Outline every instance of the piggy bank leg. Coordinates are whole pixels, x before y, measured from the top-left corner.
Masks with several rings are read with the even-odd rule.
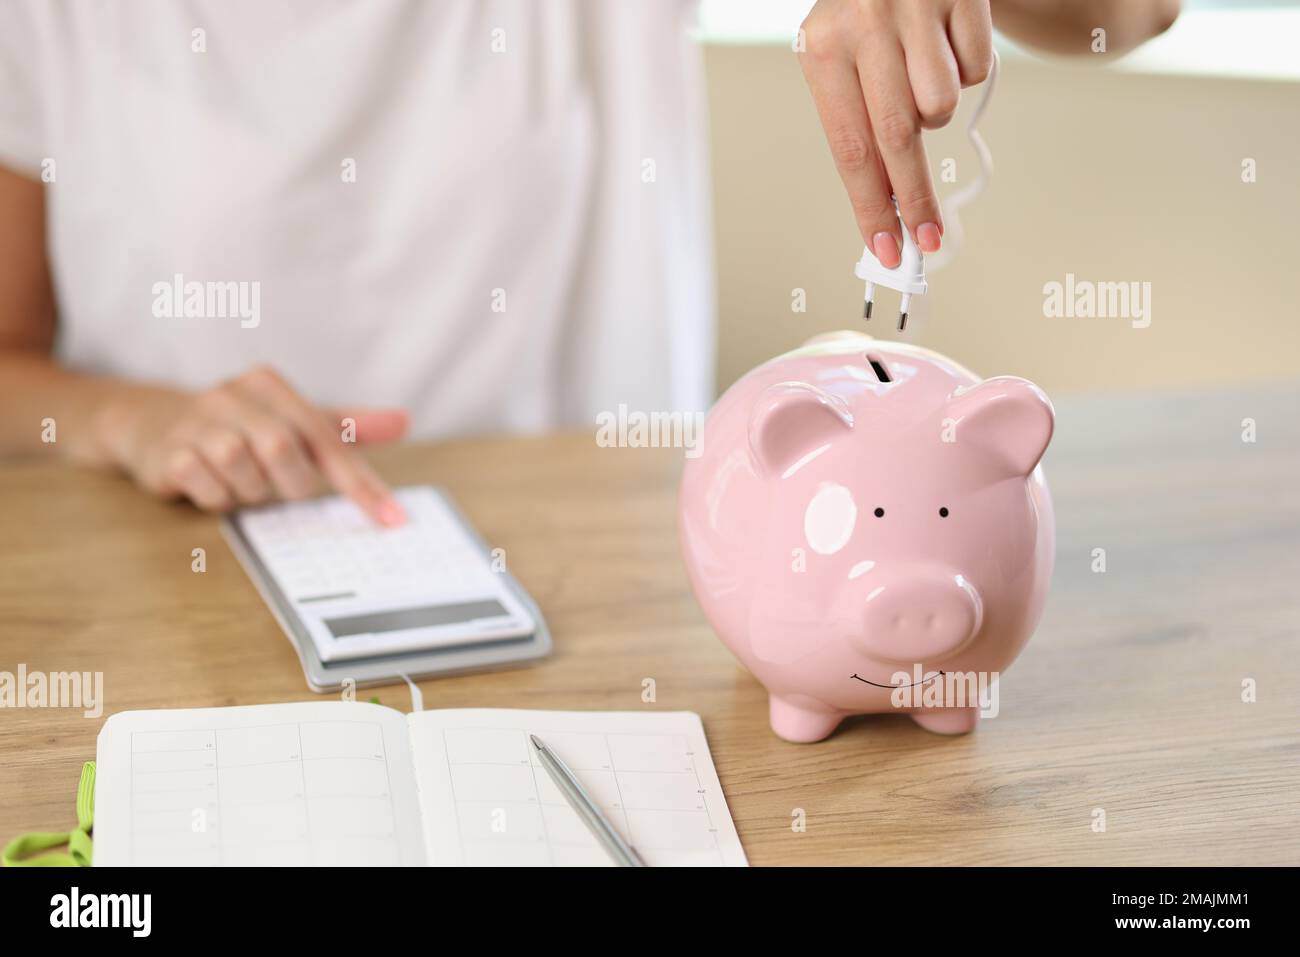
[[[774,694],[770,696],[770,721],[772,729],[780,737],[793,743],[810,743],[822,740],[830,735],[842,720],[842,715],[805,696],[779,697]]]
[[[941,707],[920,710],[912,713],[913,720],[921,727],[933,733],[948,735],[966,734],[975,729],[979,719],[978,709],[974,707]]]

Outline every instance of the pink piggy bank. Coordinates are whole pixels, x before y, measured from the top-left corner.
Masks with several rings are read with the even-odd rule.
[[[678,503],[681,544],[694,593],[719,637],[769,691],[771,728],[789,742],[813,742],[828,737],[847,715],[903,710],[930,731],[953,734],[973,730],[982,704],[977,694],[1015,659],[1032,634],[1042,611],[1054,561],[1054,517],[1039,462],[1053,433],[1054,410],[1041,389],[1015,376],[982,380],[937,352],[850,332],[820,337],[747,373],[719,400],[705,423],[701,444],[686,462]]]

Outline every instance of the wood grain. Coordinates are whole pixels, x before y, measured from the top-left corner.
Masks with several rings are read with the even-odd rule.
[[[783,743],[768,731],[764,693],[715,639],[690,595],[676,551],[675,494],[680,452],[597,448],[590,434],[480,440],[386,450],[374,462],[393,483],[445,485],[537,599],[555,634],[555,655],[532,668],[422,682],[426,707],[516,707],[570,709],[691,709],[701,714],[741,838],[753,864],[1300,864],[1300,386],[1212,394],[1081,399],[1058,404],[1058,433],[1046,465],[1060,524],[1057,572],[1044,621],[1025,653],[1002,681],[1001,714],[964,739],[933,736],[896,715],[853,719],[827,742],[806,747]],[[183,507],[153,502],[121,479],[45,462],[0,465],[0,670],[103,671],[107,711],[311,700],[294,654],[221,538],[215,520]],[[69,827],[79,764],[93,755],[100,719],[65,710],[0,709],[0,839],[22,830]],[[401,686],[377,690],[382,703],[406,710],[408,692]],[[207,573],[191,572],[191,549],[207,549]],[[1244,704],[1240,687],[1247,677],[1258,682],[1258,701]],[[1240,440],[1246,417],[1257,421],[1257,442]],[[645,677],[656,682],[656,703],[640,700]],[[1096,547],[1106,550],[1106,573],[1091,571]],[[795,809],[806,812],[807,831],[791,830]],[[1091,829],[1097,808],[1106,811],[1106,833]]]

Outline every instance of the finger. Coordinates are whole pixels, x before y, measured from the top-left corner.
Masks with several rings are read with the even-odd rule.
[[[247,505],[264,503],[271,497],[271,485],[258,464],[244,436],[238,428],[223,423],[205,426],[198,436],[197,448],[208,467],[226,487],[232,491],[237,502]]]
[[[913,17],[903,23],[903,37],[908,79],[922,127],[926,129],[938,129],[948,124],[957,110],[960,96],[960,79],[957,65],[947,34],[942,25],[929,18]]]
[[[202,396],[204,411],[210,416],[239,431],[250,449],[260,471],[278,497],[288,500],[307,498],[318,493],[320,486],[320,474],[297,433],[295,426],[264,406],[261,399],[240,378]]]
[[[406,411],[401,409],[343,409],[330,411],[326,413],[331,423],[342,434],[350,428],[354,433],[355,442],[362,445],[381,444],[397,441],[405,436],[409,427],[409,417]]]
[[[321,411],[308,403],[273,371],[263,369],[242,378],[245,386],[257,396],[263,405],[293,424],[325,477],[335,489],[355,502],[374,520],[385,525],[398,525],[405,521],[405,514],[383,482],[328,423]]]
[[[859,71],[862,76],[868,114],[888,179],[905,225],[923,251],[933,251],[942,232],[942,222],[921,137],[920,119],[909,83],[903,50],[895,37],[882,37],[859,57]]]
[[[201,508],[210,511],[226,511],[234,505],[230,493],[193,446],[184,445],[172,449],[166,455],[160,492],[165,495],[182,495]]]
[[[387,526],[399,526],[407,520],[406,512],[396,500],[387,485],[362,457],[351,451],[337,451],[322,460],[322,469],[330,483],[341,493],[354,501],[378,523]]]
[[[948,37],[958,68],[961,85],[967,87],[983,82],[989,75],[993,61],[992,25],[988,0],[958,0],[950,15],[948,23]]]
[[[852,62],[846,59],[832,59],[816,54],[810,37],[808,51],[802,55],[801,61],[836,167],[848,193],[851,205],[864,242],[883,265],[891,269],[900,262],[901,230],[877,152],[858,73]]]
[[[320,486],[320,475],[294,425],[265,408],[256,396],[236,381],[232,385],[229,400],[221,409],[222,420],[239,428],[264,474],[278,497],[288,500],[300,499],[316,495]]]
[[[297,431],[292,425],[266,413],[256,417],[250,417],[245,426],[247,438],[263,470],[270,480],[278,497],[287,500],[303,499],[317,495],[320,489],[320,474]]]

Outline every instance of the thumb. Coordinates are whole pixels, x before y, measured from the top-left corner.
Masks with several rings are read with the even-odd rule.
[[[342,433],[350,427],[355,429],[355,440],[357,444],[381,444],[396,441],[405,436],[409,428],[409,416],[405,409],[376,409],[352,408],[331,410],[328,414],[336,428]]]

